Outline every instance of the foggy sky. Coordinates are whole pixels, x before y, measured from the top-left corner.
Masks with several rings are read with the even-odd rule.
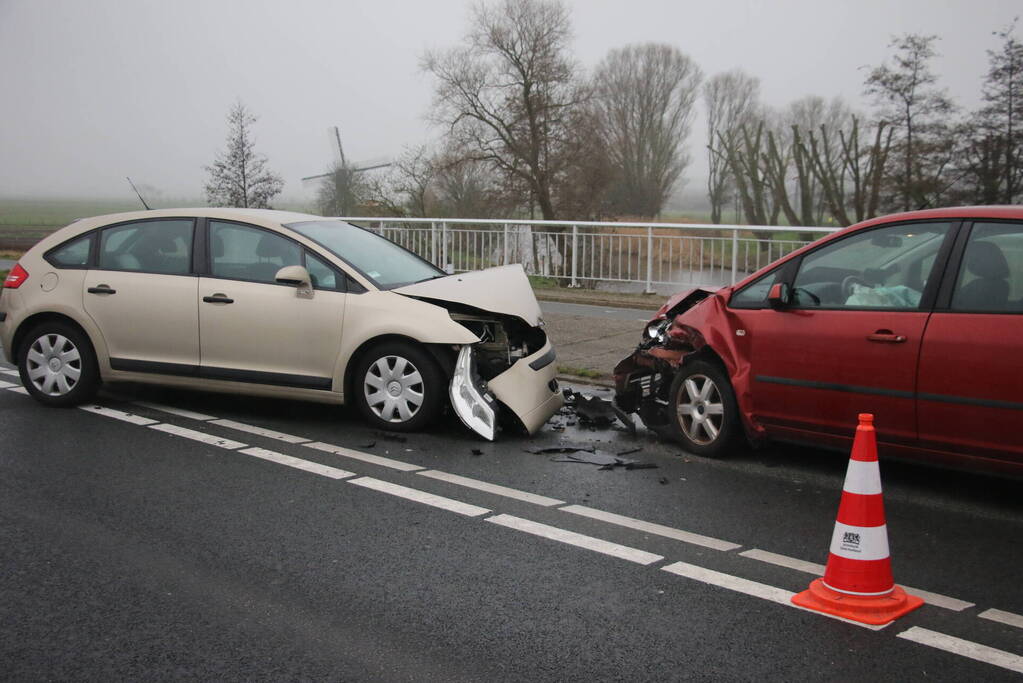
[[[424,120],[431,101],[431,80],[417,68],[424,49],[454,46],[466,30],[469,4],[466,0],[358,0],[273,2],[210,0],[109,0],[67,1],[0,0],[0,197],[58,195],[127,197],[126,174],[171,198],[203,199],[204,167],[224,145],[227,109],[239,98],[257,115],[257,148],[285,180],[284,197],[299,198],[313,194],[299,178],[323,171],[332,159],[327,129],[339,125],[347,157],[355,160],[398,155],[404,146],[426,142],[440,134]],[[992,31],[1006,27],[1020,8],[1019,0],[715,0],[572,0],[575,55],[583,66],[591,69],[610,49],[637,42],[666,42],[689,54],[707,75],[738,67],[761,79],[763,100],[778,107],[806,95],[841,96],[862,109],[869,105],[861,94],[865,70],[887,58],[892,35],[910,32],[940,35],[935,69],[959,105],[976,106],[989,50],[998,45]],[[703,169],[704,123],[699,119],[687,144],[696,161],[688,174],[691,186]]]

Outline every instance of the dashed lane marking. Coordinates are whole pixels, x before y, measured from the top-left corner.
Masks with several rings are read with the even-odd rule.
[[[0,389],[12,389],[21,385],[0,380]]]
[[[452,499],[432,494],[419,490],[368,477],[362,477],[355,479],[349,479],[348,483],[354,484],[380,492],[457,513],[466,516],[474,517],[490,513],[491,510]]]
[[[280,464],[334,479],[343,479],[356,476],[355,473],[344,470],[297,458],[258,447],[251,447],[237,452]]]
[[[643,565],[648,565],[664,560],[663,556],[658,555],[637,549],[540,523],[505,514],[500,514],[492,517],[488,517],[485,521],[577,547],[586,549]]]
[[[1023,673],[1023,657],[1015,654],[949,635],[923,628],[916,626],[898,634],[898,637],[958,655],[1004,668],[1014,672]]]
[[[79,406],[81,410],[108,417],[141,426],[150,426],[159,423],[156,420],[94,404],[88,404]]]
[[[546,507],[565,504],[559,500],[490,483],[435,470],[418,471],[419,475],[473,489]]]
[[[247,444],[223,438],[171,424],[164,423],[148,425],[150,428],[210,445],[230,450],[245,448]]]
[[[781,555],[758,549],[751,549],[738,554],[745,557],[811,574],[817,576],[823,576],[827,567],[823,565]],[[904,590],[923,599],[928,604],[958,612],[972,607],[976,604],[969,602],[916,588],[899,584]]]
[[[997,622],[1018,628],[1023,628],[1023,616],[1008,612],[992,608],[984,611],[978,615],[979,617]]]
[[[853,621],[800,607],[792,603],[791,598],[796,594],[791,591],[701,567],[683,562],[677,562],[661,568],[665,571],[687,578],[773,602],[804,611],[839,620],[854,625],[874,630],[881,630],[892,623],[876,626]]]
[[[20,378],[20,374],[18,370],[14,369],[0,369],[0,373]]]
[[[300,444],[308,442],[312,440],[306,438],[283,433],[265,428],[225,419],[215,419],[210,423],[224,427],[293,444]]]
[[[730,551],[741,547],[740,545],[726,541],[620,515],[579,505],[570,505],[559,509],[566,512],[633,529],[721,551]]]
[[[217,419],[216,417],[188,410],[151,402],[136,401],[135,404],[143,407],[162,412],[199,421],[209,421]]]
[[[304,443],[302,446],[319,450],[368,463],[408,472],[423,470],[427,468],[416,465],[371,454],[361,452],[338,446],[320,442]]]
[[[13,388],[9,388],[9,391],[25,395],[28,395],[28,391],[24,387],[20,386],[14,386]]]

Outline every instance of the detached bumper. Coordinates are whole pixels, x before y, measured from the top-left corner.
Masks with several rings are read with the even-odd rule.
[[[546,344],[534,354],[520,359],[507,370],[489,381],[488,388],[504,405],[516,415],[525,427],[528,433],[533,434],[555,413],[564,405],[564,398],[555,378],[557,371],[555,350],[549,340]]]

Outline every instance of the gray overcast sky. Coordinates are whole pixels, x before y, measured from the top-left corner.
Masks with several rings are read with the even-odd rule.
[[[431,83],[417,68],[423,49],[454,45],[464,33],[470,4],[464,0],[356,0],[275,2],[211,0],[0,0],[0,196],[61,195],[117,197],[129,192],[124,175],[159,189],[167,197],[201,199],[204,167],[224,144],[227,108],[239,97],[258,117],[257,147],[285,179],[285,197],[310,195],[298,179],[323,170],[332,159],[326,129],[339,124],[347,156],[355,159],[398,155],[404,146],[424,142],[436,134],[424,120],[431,98]],[[571,0],[576,57],[591,69],[609,49],[635,42],[657,41],[673,44],[693,57],[707,75],[738,67],[761,79],[765,103],[779,107],[804,95],[841,96],[862,107],[863,66],[879,64],[889,53],[888,42],[895,33],[934,33],[941,36],[936,70],[960,105],[975,106],[987,62],[986,50],[997,45],[991,31],[1005,27],[1022,8],[1017,0]],[[701,150],[705,133],[699,121],[688,144],[691,150]],[[702,160],[689,175],[699,175]]]

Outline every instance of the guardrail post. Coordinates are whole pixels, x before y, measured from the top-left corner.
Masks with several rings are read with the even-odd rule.
[[[732,249],[731,268],[732,272],[731,277],[731,284],[735,284],[737,280],[737,264],[738,242],[738,229],[734,228],[732,232]]]
[[[579,286],[577,279],[578,253],[578,225],[572,225],[572,267],[570,287],[574,288]]]
[[[503,233],[504,237],[503,246],[503,265],[509,265],[509,238],[510,234],[509,230],[509,226],[506,222],[503,225]]]
[[[453,268],[449,269],[448,259],[447,238],[447,222],[441,222],[441,246],[442,266],[442,270],[448,273],[453,273]]]
[[[645,293],[649,294],[653,294],[652,284],[653,252],[653,241],[652,226],[647,226],[647,249],[646,280]]]
[[[430,259],[432,263],[437,264],[436,243],[436,223],[431,221],[430,228],[430,234],[431,238],[430,249]]]

